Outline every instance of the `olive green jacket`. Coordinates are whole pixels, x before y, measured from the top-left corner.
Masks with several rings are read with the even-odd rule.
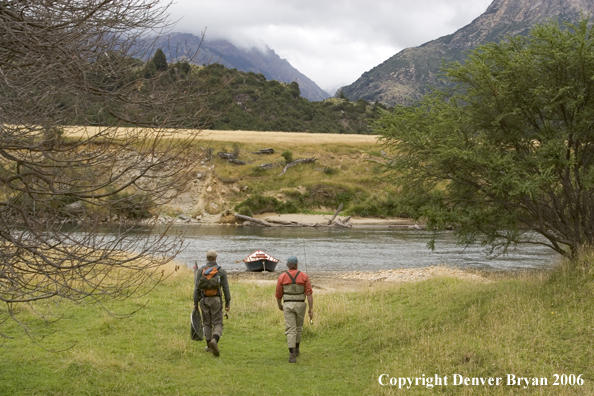
[[[217,296],[221,297],[221,288],[223,292],[225,300],[225,305],[226,307],[230,306],[231,297],[229,288],[227,275],[226,271],[222,268],[219,269],[220,277],[220,281],[221,287],[218,291]],[[198,279],[202,273],[203,269],[208,267],[212,267],[218,265],[215,261],[208,261],[206,265],[200,268],[196,271],[195,278],[194,303],[196,307],[199,303],[199,302],[202,297],[202,290],[197,287]]]

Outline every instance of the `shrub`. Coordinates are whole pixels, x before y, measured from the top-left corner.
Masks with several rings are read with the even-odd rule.
[[[293,162],[293,155],[292,151],[286,150],[288,151],[284,151],[281,155],[285,160],[286,164]]]
[[[112,213],[131,219],[145,219],[152,216],[151,210],[153,209],[155,205],[150,196],[124,193],[122,194],[117,194],[110,198],[111,202],[110,209]]]
[[[290,200],[286,202],[281,201],[273,197],[267,197],[260,194],[254,194],[233,208],[239,213],[246,215],[250,213],[249,215],[259,214],[268,212],[281,213],[298,213],[301,209],[296,201]]]
[[[407,218],[412,217],[402,209],[396,198],[393,194],[388,193],[385,197],[381,198],[377,196],[373,196],[358,204],[354,205],[346,210],[346,214],[353,215],[364,217],[396,217]]]
[[[334,175],[338,173],[338,170],[336,168],[329,166],[325,166],[323,170],[324,174],[329,175]]]

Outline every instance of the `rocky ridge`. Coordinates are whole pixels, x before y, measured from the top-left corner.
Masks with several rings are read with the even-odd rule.
[[[332,96],[320,88],[316,83],[293,67],[287,60],[279,57],[274,50],[268,47],[261,50],[253,47],[249,49],[240,48],[225,40],[208,40],[202,41],[201,37],[186,33],[171,33],[166,36],[156,39],[155,48],[162,48],[169,60],[182,60],[186,57],[191,57],[198,50],[198,56],[195,62],[201,64],[219,63],[230,69],[235,69],[246,72],[262,73],[268,80],[274,80],[285,83],[297,82],[300,88],[301,96],[311,101],[321,101]]]
[[[582,15],[594,15],[594,3],[590,0],[494,0],[485,12],[468,25],[451,34],[429,42],[418,47],[405,49],[364,74],[352,84],[341,89],[343,94],[351,100],[364,99],[371,102],[378,101],[388,105],[405,105],[427,93],[431,86],[444,86],[445,82],[440,79],[440,71],[443,63],[458,61],[463,62],[466,57],[466,52],[481,44],[498,41],[507,36],[527,34],[532,26],[553,19],[560,21],[576,21]]]

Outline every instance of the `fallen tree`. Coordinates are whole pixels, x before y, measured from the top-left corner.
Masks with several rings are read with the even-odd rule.
[[[235,215],[234,213],[235,218],[241,220],[245,221],[249,221],[251,223],[257,224],[263,226],[270,227],[274,226],[274,225],[268,222],[250,217],[249,216],[241,215],[236,213]]]
[[[308,163],[312,163],[316,161],[316,158],[314,157],[310,158],[298,159],[292,162],[287,164],[284,168],[280,175],[284,175],[288,169],[299,164]]]
[[[337,219],[337,217],[339,213],[343,208],[343,204],[341,203],[335,212],[332,218],[328,221],[327,226],[331,226],[347,228],[351,228],[352,226],[348,221],[350,220],[351,216],[349,216],[343,220]]]
[[[238,220],[266,227],[334,227],[349,228],[353,227],[350,223],[351,215],[341,220],[342,219],[337,218],[338,213],[342,210],[342,204],[341,204],[332,218],[328,220],[325,224],[319,223],[305,223],[294,221],[288,221],[277,219],[272,219],[268,218],[264,220],[254,218],[249,216],[238,214],[234,214],[234,217]]]
[[[255,152],[252,152],[252,154],[263,154],[265,155],[274,154],[274,152],[275,152],[273,148],[268,148],[266,149],[261,149]]]

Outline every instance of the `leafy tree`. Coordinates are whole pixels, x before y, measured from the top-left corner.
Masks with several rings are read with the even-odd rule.
[[[295,98],[299,98],[301,93],[300,90],[300,88],[298,82],[294,81],[289,84],[289,91],[291,95]]]
[[[402,188],[401,209],[418,218],[425,217],[430,228],[437,231],[453,227],[461,243],[480,242],[495,249],[521,242],[543,244],[566,256],[574,256],[581,247],[594,245],[594,33],[586,18],[577,23],[561,25],[552,22],[533,28],[527,37],[510,37],[498,43],[487,44],[474,50],[464,64],[451,64],[444,70],[452,85],[451,90],[437,91],[425,97],[412,107],[398,107],[391,113],[385,113],[375,129],[395,155],[386,168]]]
[[[128,298],[142,286],[161,280],[160,266],[174,258],[181,246],[177,237],[170,238],[154,230],[149,221],[144,236],[134,231],[134,221],[152,208],[167,202],[184,190],[198,157],[193,150],[194,131],[179,140],[169,139],[169,127],[202,128],[196,121],[207,122],[203,100],[212,92],[209,85],[193,80],[170,80],[166,85],[162,83],[164,72],[157,71],[154,77],[142,79],[144,65],[129,55],[140,57],[150,49],[141,46],[146,32],[165,27],[166,11],[159,0],[26,0],[0,3],[0,187],[0,252],[0,323],[22,311],[16,306],[56,298],[99,301],[105,298]],[[132,223],[122,224],[117,235],[106,236],[100,229],[101,221],[111,215],[110,208],[117,208]],[[73,224],[67,229],[63,224],[73,212],[84,225]],[[75,118],[80,125],[101,125],[97,127],[64,127]],[[122,124],[143,128],[121,128]],[[34,306],[29,312],[39,312]]]

